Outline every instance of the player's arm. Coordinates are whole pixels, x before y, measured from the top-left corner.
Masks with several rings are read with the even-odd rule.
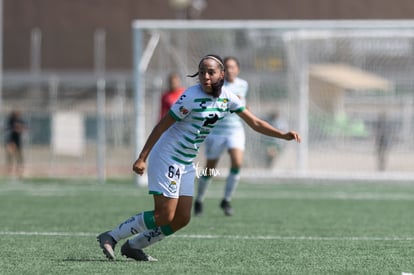
[[[133,165],[133,169],[137,174],[141,175],[144,173],[146,166],[146,161],[149,154],[155,144],[159,139],[164,132],[172,125],[177,121],[168,113],[159,121],[159,122],[154,128],[148,138],[138,158],[134,163]]]
[[[252,129],[256,131],[265,135],[282,139],[289,140],[295,140],[298,142],[302,141],[301,140],[300,135],[297,133],[293,131],[286,132],[282,132],[281,130],[275,128],[265,121],[257,117],[247,109],[245,109],[241,112],[237,113]]]

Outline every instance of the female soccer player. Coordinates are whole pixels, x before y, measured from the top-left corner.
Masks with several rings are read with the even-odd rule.
[[[154,261],[155,259],[143,252],[144,248],[157,242],[172,234],[187,225],[191,219],[192,200],[194,188],[195,171],[194,160],[201,144],[219,120],[231,112],[237,113],[251,128],[260,133],[278,138],[300,142],[300,135],[293,131],[283,133],[266,122],[258,118],[245,108],[239,98],[223,86],[225,69],[222,59],[216,55],[207,55],[202,58],[198,66],[198,72],[191,77],[198,76],[199,84],[189,87],[155,127],[148,138],[138,158],[133,165],[133,171],[142,176],[145,170],[148,170],[148,189],[154,200],[154,210],[142,212],[128,219],[112,230],[100,234],[97,238],[104,253],[110,260],[115,258],[114,251],[115,245],[122,239],[135,235],[121,246],[121,255],[140,261]]]
[[[223,198],[220,205],[226,216],[231,216],[233,212],[230,202],[233,194],[238,184],[240,177],[239,173],[243,160],[243,155],[245,147],[245,133],[243,124],[240,118],[237,114],[230,114],[225,117],[213,130],[210,135],[206,138],[205,144],[206,164],[206,171],[214,171],[223,151],[227,150],[230,156],[231,166],[229,173],[226,179]],[[238,96],[244,105],[248,89],[248,82],[238,77],[240,70],[240,65],[238,59],[234,57],[224,57],[225,75],[224,87]],[[212,175],[207,173],[198,179],[198,183],[197,194],[195,198],[194,211],[195,215],[201,215],[203,211],[203,203],[206,191],[208,186],[212,180]]]

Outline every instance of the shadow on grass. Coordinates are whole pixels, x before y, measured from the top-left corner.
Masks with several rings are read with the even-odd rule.
[[[67,259],[59,260],[56,259],[56,261],[71,262],[106,262],[111,263],[121,262],[125,262],[129,261],[126,259],[110,260],[106,259],[88,258],[65,258]]]

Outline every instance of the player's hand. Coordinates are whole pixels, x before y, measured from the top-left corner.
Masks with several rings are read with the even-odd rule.
[[[139,158],[134,162],[133,167],[133,171],[139,175],[143,175],[144,172],[146,168],[146,162],[143,160]]]
[[[299,134],[298,133],[294,131],[291,131],[285,134],[285,139],[288,140],[294,140],[298,142],[299,143],[301,142],[301,138]]]

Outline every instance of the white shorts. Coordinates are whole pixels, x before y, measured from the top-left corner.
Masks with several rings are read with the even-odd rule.
[[[187,165],[179,163],[171,159],[165,154],[158,152],[155,146],[151,152],[147,164],[148,184],[149,194],[160,194],[170,198],[177,198],[180,196],[193,196],[194,192],[194,184],[196,172],[194,164]]]
[[[217,135],[211,134],[206,138],[205,143],[205,154],[207,159],[219,159],[223,151],[227,149],[239,149],[243,151],[245,150],[245,133],[243,128],[239,128],[241,129],[234,130],[232,134],[226,135]]]

